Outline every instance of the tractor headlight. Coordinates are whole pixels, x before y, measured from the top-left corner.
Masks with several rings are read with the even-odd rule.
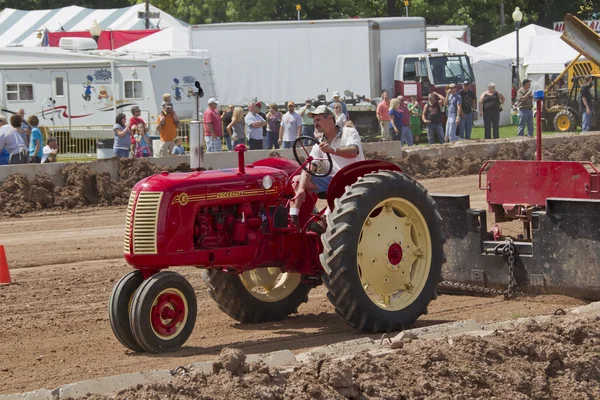
[[[267,175],[268,176],[264,176],[262,180],[262,184],[263,188],[267,190],[271,188],[273,185],[273,179],[271,176]]]

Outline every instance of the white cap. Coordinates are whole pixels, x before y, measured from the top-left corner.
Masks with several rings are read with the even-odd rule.
[[[209,98],[208,103],[209,105],[213,103],[218,104],[218,101],[214,98]]]
[[[336,92],[333,92],[333,97],[340,97],[340,93],[338,91],[334,91]]]

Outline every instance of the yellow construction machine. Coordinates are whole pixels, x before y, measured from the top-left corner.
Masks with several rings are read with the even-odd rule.
[[[547,129],[562,132],[576,131],[577,127],[581,125],[580,95],[579,94],[583,79],[587,76],[593,76],[592,100],[594,117],[591,126],[591,130],[600,130],[600,95],[597,90],[600,79],[600,36],[579,19],[567,13],[564,20],[565,28],[561,38],[579,53],[577,57],[569,63],[563,72],[546,87],[543,113],[542,115],[547,125]],[[582,55],[586,59],[581,59]]]

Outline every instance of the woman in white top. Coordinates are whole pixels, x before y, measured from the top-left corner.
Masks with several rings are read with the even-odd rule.
[[[336,119],[336,125],[340,127],[340,128],[344,128],[345,125],[348,119],[347,119],[346,115],[342,112],[342,108],[341,103],[335,103],[334,108],[334,112]]]

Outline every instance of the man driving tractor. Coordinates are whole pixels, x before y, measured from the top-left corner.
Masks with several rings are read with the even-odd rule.
[[[299,210],[305,198],[307,190],[319,193],[326,192],[333,177],[340,169],[354,162],[364,160],[364,156],[359,133],[355,128],[349,127],[340,128],[336,123],[332,111],[325,105],[321,105],[307,115],[314,120],[315,130],[324,136],[318,146],[313,146],[310,156],[316,159],[310,165],[311,171],[316,171],[327,158],[327,153],[331,155],[332,163],[332,169],[328,176],[312,176],[304,171],[300,175],[295,198],[291,200],[290,211],[291,223],[299,228]],[[318,220],[312,223],[309,229],[320,234],[324,233],[327,227],[325,215]],[[331,211],[328,209],[325,214]]]

